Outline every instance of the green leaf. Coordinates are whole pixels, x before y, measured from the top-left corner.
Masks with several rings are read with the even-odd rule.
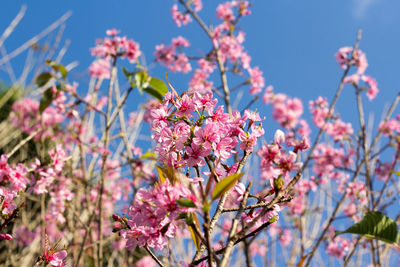
[[[142,93],[143,89],[147,87],[148,87],[149,83],[148,85],[149,77],[145,70],[136,73],[134,78],[135,82],[135,86],[137,87],[140,92],[141,93]]]
[[[171,184],[175,184],[175,183],[179,182],[177,174],[177,172],[173,167],[167,166],[163,167],[158,165],[156,165],[160,179],[162,183],[166,181],[164,180],[167,179],[169,180]]]
[[[129,82],[132,82],[132,78],[135,73],[134,72],[130,72],[124,67],[122,67],[122,71],[124,74],[126,78]]]
[[[228,176],[221,180],[216,184],[212,193],[212,200],[214,200],[218,198],[223,194],[231,189],[241,177],[242,177],[243,173],[236,173]]]
[[[48,88],[44,93],[42,98],[40,102],[39,109],[40,114],[42,114],[45,109],[52,103],[53,99],[53,95],[51,91],[51,88]]]
[[[60,64],[58,65],[59,71],[63,79],[65,79],[68,73],[68,72],[64,66]]]
[[[63,79],[65,79],[68,73],[64,65],[58,63],[52,60],[47,60],[45,63],[51,67],[53,68],[53,70],[60,73]]]
[[[382,241],[390,244],[397,245],[399,241],[399,235],[398,228],[395,222],[390,218],[386,217],[383,213],[376,211],[370,211],[365,214],[363,219],[359,222],[350,227],[344,231],[336,231],[335,236],[345,233],[349,233],[356,234],[366,237],[370,239],[374,239]]]
[[[162,95],[164,96],[168,91],[168,88],[166,84],[160,79],[153,77],[152,77],[149,82],[150,86],[153,88]]]
[[[41,87],[45,85],[52,77],[51,73],[48,72],[44,72],[40,74],[36,79],[36,83],[38,87]]]
[[[164,183],[166,181],[166,177],[165,176],[163,170],[161,166],[156,165],[156,170],[157,168],[158,173],[161,183]]]
[[[181,198],[177,200],[177,202],[180,206],[190,208],[195,208],[196,206],[194,202],[191,199]]]
[[[127,79],[130,81],[131,77],[132,77],[132,73],[128,71],[125,67],[122,67],[122,70]]]
[[[142,159],[155,158],[156,156],[156,154],[154,152],[148,151],[139,158]]]
[[[168,88],[165,83],[161,80],[157,78],[151,77],[148,83],[149,86],[145,88],[143,88],[143,90],[152,96],[160,101],[162,101],[164,96],[168,91]]]
[[[210,201],[207,199],[206,199],[203,204],[203,210],[206,214],[207,213],[210,211],[211,207],[211,201]]]
[[[275,216],[271,218],[271,219],[267,222],[271,224],[277,221],[278,220],[278,216]]]
[[[164,100],[163,99],[163,95],[161,94],[156,90],[151,87],[147,87],[142,90],[145,91],[147,93],[160,101]]]
[[[180,213],[176,219],[178,220],[182,219],[186,219],[187,217],[187,213]]]
[[[192,222],[190,223],[186,222],[188,223],[188,227],[195,246],[198,251],[200,248],[201,241],[199,235],[198,237],[196,230],[194,229],[197,225],[197,229],[200,229],[200,225],[196,215],[197,214],[191,213],[191,218]],[[194,221],[194,225],[193,223]]]
[[[400,171],[391,171],[398,176],[400,176]]]

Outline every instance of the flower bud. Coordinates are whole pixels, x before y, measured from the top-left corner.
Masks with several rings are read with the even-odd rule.
[[[285,136],[284,132],[278,129],[278,131],[277,129],[274,135],[274,142],[277,144],[281,144],[285,142]]]
[[[273,184],[275,192],[277,193],[283,189],[285,182],[283,178],[282,177],[282,176],[277,177],[279,178],[275,178]]]

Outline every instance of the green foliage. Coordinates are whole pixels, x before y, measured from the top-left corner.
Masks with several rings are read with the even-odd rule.
[[[39,75],[36,79],[36,83],[38,87],[42,87],[45,85],[53,78],[57,81],[60,83],[56,86],[57,92],[64,89],[64,82],[59,80],[57,74],[59,73],[63,80],[67,79],[66,78],[68,73],[66,69],[63,65],[51,60],[47,60],[46,63],[48,65],[53,69],[54,73],[48,72],[44,72]],[[50,106],[53,100],[54,100],[54,96],[51,88],[49,87],[44,92],[40,102],[39,111],[40,115],[48,106]]]
[[[177,200],[177,202],[180,206],[190,208],[195,208],[196,206],[194,202],[191,199],[181,198]]]
[[[40,102],[39,108],[39,112],[40,114],[50,105],[53,100],[53,93],[51,92],[51,88],[48,88],[44,93]]]
[[[216,184],[212,193],[212,200],[214,200],[218,198],[223,194],[231,189],[241,177],[242,177],[243,173],[236,173],[228,176],[221,180]]]
[[[141,70],[136,72],[129,72],[126,68],[122,67],[123,72],[130,84],[131,88],[137,88],[141,94],[145,92],[161,102],[164,96],[168,91],[168,86],[160,79],[153,77],[149,76],[145,70]]]
[[[60,64],[59,64],[56,62],[51,60],[47,60],[46,63],[48,65],[53,69],[56,73],[59,72],[62,78],[62,79],[66,79],[66,77],[68,73],[64,65]]]
[[[151,95],[155,98],[161,101],[162,101],[164,96],[168,91],[168,89],[165,83],[161,80],[157,78],[151,77],[150,81],[149,82],[149,86],[145,88],[144,87],[144,91]]]
[[[37,78],[36,79],[36,84],[38,87],[42,87],[43,86],[53,77],[51,73],[49,72],[44,72],[40,74],[39,74]]]
[[[397,245],[399,241],[399,237],[398,228],[395,222],[391,218],[387,217],[382,213],[377,211],[370,211],[365,214],[363,219],[359,222],[350,227],[344,231],[336,231],[335,236],[346,233],[350,233],[359,235],[367,238],[379,240],[390,244]]]

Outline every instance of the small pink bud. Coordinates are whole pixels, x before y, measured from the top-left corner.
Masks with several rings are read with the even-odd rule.
[[[276,130],[274,137],[274,142],[277,144],[281,144],[285,142],[285,134],[282,132],[284,131],[282,131],[278,129],[279,130]]]
[[[9,234],[0,234],[0,239],[11,240],[13,237]]]
[[[123,219],[121,217],[116,214],[113,214],[112,217],[114,221],[120,221]]]

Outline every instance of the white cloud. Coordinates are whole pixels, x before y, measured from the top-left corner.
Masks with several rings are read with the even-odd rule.
[[[368,11],[369,13],[371,7],[378,2],[380,1],[378,0],[353,0],[353,12],[354,16],[358,19],[363,19],[368,15]]]

